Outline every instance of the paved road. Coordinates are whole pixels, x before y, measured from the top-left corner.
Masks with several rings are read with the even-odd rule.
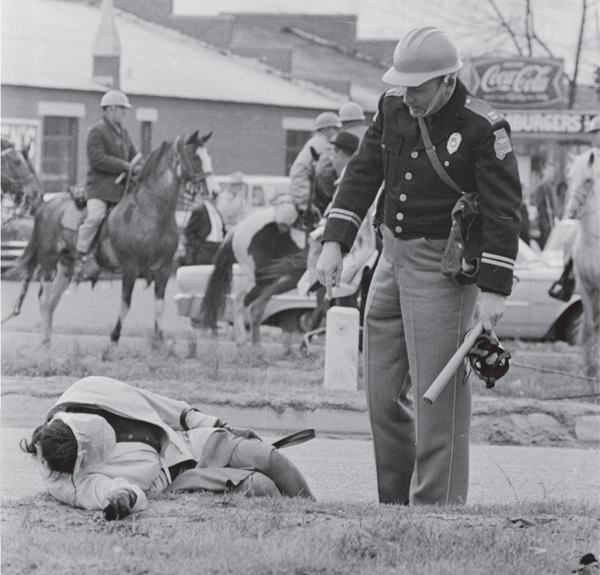
[[[116,323],[119,314],[121,286],[120,280],[99,281],[93,289],[88,281],[79,285],[71,284],[63,295],[54,315],[54,332],[66,334],[92,333],[108,335]],[[138,280],[134,289],[131,308],[123,327],[122,335],[144,335],[154,328],[154,296],[153,285],[147,289],[145,280]],[[2,325],[3,334],[18,331],[39,331],[40,317],[37,295],[39,287],[39,283],[32,283],[22,307],[20,315],[12,318]],[[178,291],[176,279],[173,277],[168,281],[165,299],[164,330],[176,333],[184,333],[189,327],[189,319],[178,316],[173,297]],[[20,292],[21,282],[1,281],[1,318],[6,318],[11,312]]]
[[[481,446],[474,444],[471,448],[472,470],[469,502],[483,504],[528,502],[545,500],[568,501],[580,503],[599,503],[598,478],[600,474],[600,458],[597,450],[520,447]],[[304,473],[317,499],[326,501],[376,502],[377,498],[371,440],[317,438],[301,445],[288,448],[284,451]],[[31,458],[19,450],[18,443],[21,438],[30,438],[33,429],[1,427],[2,443],[1,457],[2,479],[0,492],[2,500],[24,498],[44,490],[44,486],[35,469]]]

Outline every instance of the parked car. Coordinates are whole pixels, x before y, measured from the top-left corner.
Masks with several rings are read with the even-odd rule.
[[[569,302],[563,302],[549,297],[548,290],[554,281],[559,278],[562,272],[562,262],[546,261],[543,256],[521,241],[516,263],[515,276],[518,280],[511,295],[507,300],[506,311],[496,330],[497,335],[502,339],[518,338],[537,340],[564,340],[575,345],[582,323],[582,307],[579,294],[574,294]],[[265,313],[264,324],[284,326],[302,332],[308,331],[310,314],[316,305],[315,295],[301,296],[296,289],[281,295],[274,296],[269,303]],[[174,296],[179,316],[190,317],[192,325],[197,325],[204,292],[213,266],[188,266],[178,270],[177,277],[179,292]],[[224,316],[225,321],[232,323],[231,307],[228,303]],[[234,291],[236,276],[240,272],[234,266]]]

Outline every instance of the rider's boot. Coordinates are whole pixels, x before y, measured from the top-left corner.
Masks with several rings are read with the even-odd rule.
[[[94,252],[86,253],[77,251],[76,254],[73,276],[73,280],[78,283],[84,280],[96,280],[100,272],[100,267],[95,258]]]

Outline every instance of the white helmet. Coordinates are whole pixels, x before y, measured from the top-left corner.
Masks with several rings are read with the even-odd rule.
[[[342,126],[340,119],[336,113],[328,111],[323,113],[319,114],[315,120],[315,129],[317,130],[329,127],[341,128]]]
[[[382,80],[387,83],[405,87],[416,87],[434,78],[447,75],[459,70],[463,65],[458,56],[457,48],[446,34],[438,29],[430,26],[411,30],[398,44],[394,52],[393,65],[383,76]]]
[[[342,122],[353,121],[361,121],[365,120],[364,113],[362,107],[358,104],[354,102],[347,102],[341,106],[338,113],[339,117]]]
[[[132,108],[126,95],[122,92],[118,90],[110,90],[104,94],[101,100],[100,106],[103,108],[109,106],[118,106],[128,108]]]

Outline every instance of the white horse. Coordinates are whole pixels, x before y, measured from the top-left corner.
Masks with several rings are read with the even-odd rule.
[[[564,217],[576,219],[575,231],[571,251],[577,284],[582,300],[584,316],[583,342],[587,374],[592,377],[598,375],[600,324],[600,148],[595,147],[574,158],[568,174],[569,186]]]

